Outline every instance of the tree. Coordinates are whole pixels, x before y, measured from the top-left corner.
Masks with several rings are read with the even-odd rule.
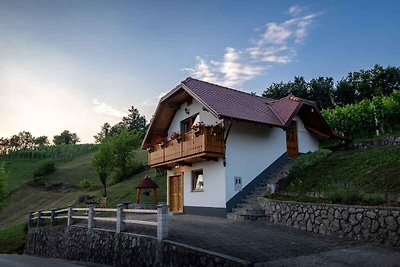
[[[344,105],[356,103],[358,98],[357,95],[356,90],[353,85],[346,80],[342,79],[337,83],[335,93],[335,103],[341,106],[345,106]]]
[[[103,139],[104,139],[110,135],[111,125],[107,122],[102,125],[101,130],[99,133],[94,136],[96,144],[97,143],[101,143]]]
[[[309,97],[308,88],[308,84],[305,80],[304,77],[299,76],[295,76],[294,81],[290,81],[286,83],[282,82],[278,83],[274,83],[263,92],[262,96],[274,99],[278,99],[286,96],[290,94],[292,94],[298,97],[308,99]]]
[[[114,154],[114,150],[112,142],[108,139],[104,139],[100,145],[98,151],[94,156],[92,160],[92,165],[95,170],[96,171],[103,186],[103,197],[107,197],[107,181],[114,169],[115,158]]]
[[[130,175],[132,171],[134,162],[134,157],[133,148],[138,147],[140,144],[141,139],[139,133],[135,132],[131,132],[126,129],[122,129],[118,134],[116,134],[110,138],[112,143],[116,160],[115,159],[116,175],[115,180],[120,181],[124,179]]]
[[[57,145],[62,145],[75,144],[79,142],[80,142],[80,140],[76,133],[72,133],[67,130],[65,130],[59,135],[54,136],[53,141],[54,144]]]
[[[35,145],[39,147],[41,147],[49,145],[49,141],[47,136],[40,136],[34,139],[34,141]]]
[[[8,186],[8,174],[6,171],[4,162],[0,164],[0,211],[1,209],[8,192],[7,188]]]
[[[134,106],[130,106],[132,107],[128,110],[129,112],[127,116],[123,117],[122,121],[125,125],[129,132],[130,131],[135,131],[140,134],[138,135],[142,138],[143,138],[147,130],[147,124],[146,120],[144,116],[140,115],[139,111]]]
[[[30,132],[26,131],[23,131],[18,134],[18,148],[21,149],[29,149],[34,147],[34,138]]]
[[[317,105],[320,109],[324,109],[331,108],[335,105],[333,103],[334,89],[334,85],[333,78],[331,77],[319,77],[317,78],[311,79],[309,83],[309,99],[315,101]]]

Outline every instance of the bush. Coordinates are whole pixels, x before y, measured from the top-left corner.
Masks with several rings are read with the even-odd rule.
[[[46,180],[45,177],[41,176],[36,176],[36,178],[35,176],[30,184],[32,186],[44,186],[46,184]]]
[[[374,136],[376,130],[380,130],[381,133],[392,133],[400,129],[400,91],[395,91],[389,96],[385,96],[375,97],[371,100],[363,100],[357,103],[344,106],[338,106],[332,109],[327,109],[322,111],[324,117],[330,126],[338,132],[348,137],[357,138],[365,138]],[[376,117],[377,123],[374,121]]]
[[[370,205],[378,205],[383,203],[384,202],[384,198],[379,194],[375,193],[366,193],[362,195],[362,201],[367,204]]]
[[[91,184],[89,180],[85,178],[85,179],[80,180],[79,184],[81,189],[86,190],[88,190],[91,186]]]
[[[55,163],[52,161],[46,161],[40,164],[34,172],[33,175],[35,177],[40,177],[51,173],[55,171]]]
[[[354,204],[358,203],[361,199],[361,195],[359,191],[355,188],[350,187],[348,188],[337,188],[327,193],[327,198],[330,202],[340,204]]]

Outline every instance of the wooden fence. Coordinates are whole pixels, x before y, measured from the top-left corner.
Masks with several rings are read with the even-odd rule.
[[[45,211],[39,209],[37,212],[29,212],[28,219],[28,227],[33,227],[34,221],[37,221],[37,227],[43,226],[45,218],[46,219],[50,220],[50,224],[53,226],[57,225],[57,219],[67,219],[67,225],[69,226],[73,225],[76,220],[87,220],[87,225],[89,229],[94,228],[96,221],[101,222],[111,222],[116,224],[116,233],[124,232],[127,224],[137,224],[155,226],[157,227],[157,238],[160,240],[165,239],[168,235],[168,205],[162,204],[157,206],[157,210],[135,209],[128,209],[126,204],[119,204],[116,209],[110,208],[96,208],[94,204],[86,208],[77,208],[70,206],[64,209],[53,209]],[[157,221],[136,220],[127,218],[126,214],[157,214]],[[111,217],[99,216],[99,213],[114,213],[115,211],[116,215]]]

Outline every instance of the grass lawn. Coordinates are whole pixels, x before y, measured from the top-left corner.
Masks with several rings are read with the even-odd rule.
[[[47,191],[45,187],[33,187],[26,185],[26,182],[32,179],[34,170],[40,163],[40,161],[24,160],[10,160],[7,164],[7,168],[10,173],[9,185],[11,189],[6,201],[4,209],[0,214],[0,229],[1,229],[24,222],[29,211],[34,211],[40,209],[63,208],[75,203],[79,196],[84,194],[95,196],[95,201],[100,201],[102,196],[100,191],[101,185],[97,173],[91,168],[91,163],[94,153],[88,153],[77,157],[71,160],[56,162],[56,171],[46,176],[46,184],[61,182],[73,185],[79,185],[80,180],[86,178],[91,182],[93,191],[86,191],[78,188],[72,189],[68,192],[63,192]],[[166,202],[166,177],[156,177],[155,170],[146,168],[145,170],[119,183],[108,186],[108,196],[111,200],[110,207],[115,207],[117,203],[128,202],[134,202],[136,197],[135,185],[147,175],[151,176],[159,186],[159,202]],[[137,150],[135,153],[135,160],[145,163],[147,162],[147,151]],[[153,202],[153,194],[151,193],[149,197],[142,195],[143,202]],[[112,176],[108,180],[112,182]]]
[[[27,232],[26,224],[20,224],[12,226],[6,229],[0,230],[0,253],[22,253],[24,248],[25,242],[26,230]]]
[[[335,152],[317,164],[307,168],[302,169],[298,174],[296,179],[292,180],[286,189],[287,191],[300,192],[310,192],[314,191],[325,192],[336,186],[353,186],[364,192],[381,193],[389,192],[392,193],[400,193],[400,147],[390,146],[385,147],[371,148],[366,150],[344,151]]]

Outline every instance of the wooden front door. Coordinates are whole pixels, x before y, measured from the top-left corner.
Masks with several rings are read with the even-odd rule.
[[[287,151],[288,157],[297,157],[299,152],[298,149],[298,136],[297,123],[296,121],[292,121],[290,125],[287,129],[286,131],[286,135]]]
[[[174,175],[169,177],[169,207],[170,211],[177,212],[183,212],[183,175],[179,174],[180,175]]]

